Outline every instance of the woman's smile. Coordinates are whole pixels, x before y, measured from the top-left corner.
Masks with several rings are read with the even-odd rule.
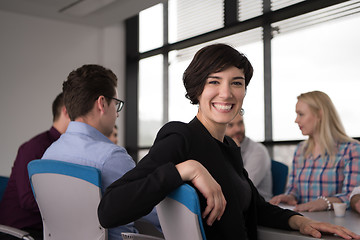
[[[222,103],[212,103],[213,107],[218,110],[221,111],[227,112],[229,111],[233,108],[234,104]]]

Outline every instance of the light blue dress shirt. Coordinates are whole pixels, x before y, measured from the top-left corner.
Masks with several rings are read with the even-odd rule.
[[[112,183],[121,177],[131,169],[135,167],[135,163],[131,157],[123,147],[113,144],[109,139],[96,129],[86,123],[71,121],[65,133],[47,149],[42,158],[45,159],[57,160],[95,167],[100,170],[102,179],[102,193]],[[138,232],[134,227],[134,223],[130,223],[116,228],[109,229],[108,234],[108,240],[117,240],[122,239],[121,232]],[[156,214],[154,211],[147,217],[155,226],[159,225]]]

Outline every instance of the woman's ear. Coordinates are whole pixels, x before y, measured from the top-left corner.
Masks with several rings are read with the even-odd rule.
[[[323,118],[323,111],[321,110],[319,110],[317,114],[317,117],[318,123],[321,123]]]
[[[323,112],[324,111],[320,110],[318,112],[318,118],[321,120],[323,117]]]

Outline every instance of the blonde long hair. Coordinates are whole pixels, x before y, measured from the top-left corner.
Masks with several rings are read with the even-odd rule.
[[[315,131],[319,132],[319,136],[321,151],[321,156],[324,157],[326,153],[330,156],[330,159],[334,159],[337,152],[336,144],[340,142],[344,142],[355,141],[355,140],[349,137],[346,133],[333,103],[328,95],[323,92],[319,91],[313,91],[311,92],[303,93],[296,98],[309,105],[310,109],[320,120],[315,127]],[[315,146],[315,142],[313,137],[309,136],[309,138],[306,142],[304,146],[305,156],[309,156],[312,152]]]

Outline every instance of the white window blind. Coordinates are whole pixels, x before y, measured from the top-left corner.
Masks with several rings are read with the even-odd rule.
[[[277,34],[289,32],[297,30],[318,24],[345,17],[351,16],[360,13],[360,1],[349,1],[316,11],[306,14],[305,14],[289,19],[272,24],[273,29],[275,30],[273,34],[276,36]]]
[[[224,27],[224,5],[223,0],[212,0],[208,1],[200,0],[169,0],[169,42],[172,43],[215,30]]]
[[[263,7],[262,0],[238,0],[238,20],[241,21],[242,21],[253,18],[254,17],[262,15],[263,11]]]
[[[274,11],[288,6],[293,5],[297,3],[305,1],[306,0],[274,0],[272,1],[271,2],[271,10]]]
[[[207,42],[184,49],[180,50],[177,51],[176,56],[176,61],[178,62],[190,60],[199,49],[205,46],[215,43],[223,43],[228,44],[236,48],[244,45],[262,40],[262,28],[258,28],[247,31],[239,33],[226,37]]]

